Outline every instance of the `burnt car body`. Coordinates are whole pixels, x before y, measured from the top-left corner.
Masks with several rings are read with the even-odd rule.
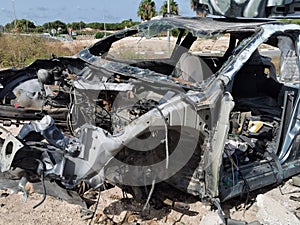
[[[219,198],[224,201],[244,193],[278,183],[300,172],[299,127],[300,98],[299,93],[299,42],[300,26],[277,21],[255,20],[233,20],[218,18],[189,18],[173,16],[155,19],[113,34],[86,48],[73,57],[57,57],[47,60],[38,60],[23,69],[8,69],[0,72],[0,117],[3,125],[24,124],[18,135],[13,135],[2,126],[0,166],[2,172],[15,171],[27,181],[40,181],[46,178],[67,189],[74,189],[81,181],[93,188],[97,188],[106,183],[115,184],[139,198],[144,196],[144,186],[153,187],[158,183],[165,182],[183,191],[203,199]],[[168,57],[154,57],[139,53],[143,57],[120,57],[125,48],[113,46],[120,41],[135,36],[135,46],[144,40],[148,41],[160,34],[156,40],[161,43],[164,34],[174,29],[178,34]],[[227,43],[217,51],[212,49],[221,38]],[[193,51],[193,44],[205,42],[200,50]],[[274,54],[278,58],[270,60]]]

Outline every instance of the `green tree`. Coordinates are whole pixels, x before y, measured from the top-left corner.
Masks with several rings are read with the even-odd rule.
[[[139,6],[137,14],[143,21],[149,20],[153,17],[157,15],[156,6],[155,7],[155,2],[151,0],[142,0]]]
[[[80,30],[86,27],[86,24],[82,21],[78,22],[74,22],[70,24],[67,25],[70,27],[72,27],[73,30]]]
[[[14,26],[13,23],[8,23],[4,26],[4,30],[8,32],[11,32],[12,31]]]
[[[102,23],[97,22],[94,22],[86,24],[86,27],[94,29],[98,29],[103,30],[104,28],[104,24]]]
[[[170,13],[176,15],[180,14],[179,13],[179,10],[178,5],[174,0],[170,0]],[[168,2],[166,1],[165,0],[161,8],[160,13],[160,14],[164,14],[168,13]]]
[[[5,25],[5,29],[8,30],[12,31],[13,29],[16,32],[32,32],[34,31],[36,27],[34,23],[28,20],[24,19],[20,20],[13,20],[12,22]]]
[[[64,23],[58,20],[57,20],[53,22],[50,22],[46,23],[42,26],[46,29],[44,30],[48,30],[49,33],[51,30],[52,29],[58,30],[59,27],[60,29],[60,33],[68,33],[67,29],[67,25]]]
[[[42,26],[36,26],[35,30],[34,31],[34,32],[39,33],[44,33],[48,31]]]

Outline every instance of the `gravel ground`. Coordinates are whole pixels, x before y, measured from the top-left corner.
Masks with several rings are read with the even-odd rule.
[[[195,224],[220,224],[220,220],[216,211],[208,205],[202,203],[191,196],[187,196],[189,210],[182,210],[165,206],[155,209],[152,204],[144,210],[142,210],[144,205],[133,200],[130,195],[124,196],[121,190],[116,187],[101,192],[93,191],[86,193],[94,203],[88,209],[80,205],[67,203],[66,201],[49,196],[46,198],[45,202],[35,209],[32,208],[41,201],[43,195],[36,193],[31,186],[27,202],[23,202],[23,197],[21,193],[17,192],[12,193],[12,189],[6,189],[0,190],[0,224],[13,225],[51,224],[72,224],[76,225],[91,224],[149,224],[153,225],[158,224],[178,224],[182,225]],[[290,199],[290,196],[299,197],[299,187],[292,186],[288,180],[281,189],[283,193],[283,196],[278,187],[268,190],[262,190],[251,197],[251,200],[247,206],[240,199],[234,199],[221,205],[224,212],[233,219],[251,222],[255,220],[259,221],[263,224],[300,224],[300,220],[294,215],[296,210],[299,206],[299,202]],[[286,223],[279,222],[286,214],[294,223],[289,223],[285,218]],[[273,215],[269,211],[278,213]],[[259,203],[256,199],[262,199]],[[273,201],[271,206],[269,201]]]

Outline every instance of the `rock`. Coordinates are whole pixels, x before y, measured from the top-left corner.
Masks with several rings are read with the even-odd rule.
[[[127,219],[127,223],[130,224],[131,224],[137,221],[137,216],[132,214],[128,216]]]
[[[299,175],[292,177],[292,184],[295,186],[300,187],[300,175]]]
[[[258,195],[257,198],[257,204],[258,208],[257,217],[258,220],[265,225],[289,225],[287,224],[294,225],[300,225],[300,222],[294,214],[286,209],[281,203],[265,195]]]
[[[120,224],[124,224],[123,223],[126,217],[127,213],[126,211],[123,211],[119,214],[121,215],[116,215],[113,217],[113,221],[116,223]]]
[[[200,222],[200,225],[218,225],[222,224],[222,221],[217,212],[210,212],[202,218]]]
[[[25,191],[29,194],[31,194],[35,192],[33,184],[29,182],[27,182],[25,186]]]

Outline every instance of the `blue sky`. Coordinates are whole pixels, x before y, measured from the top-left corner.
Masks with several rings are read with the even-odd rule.
[[[16,19],[27,19],[34,22],[37,25],[42,25],[46,22],[52,22],[50,21],[60,20],[65,23],[83,21],[86,23],[93,22],[120,22],[126,19],[131,19],[135,21],[141,21],[137,16],[137,11],[140,1],[141,0],[0,0],[0,24],[3,25],[10,22],[14,19],[13,6],[14,4],[15,8]],[[180,14],[187,16],[192,16],[196,14],[190,9],[190,0],[176,0],[179,6]],[[157,12],[159,10],[165,0],[155,0]]]

